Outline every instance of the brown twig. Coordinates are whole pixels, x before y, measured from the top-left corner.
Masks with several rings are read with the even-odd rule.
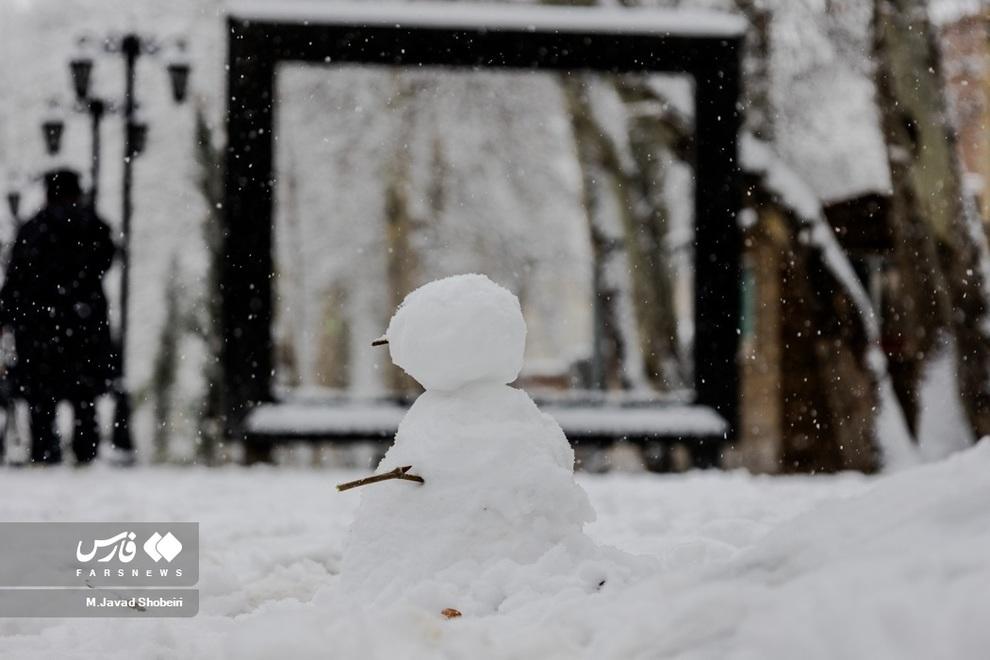
[[[388,472],[337,485],[337,490],[340,492],[357,487],[393,479],[398,479],[416,482],[421,484],[425,483],[424,479],[417,475],[407,474],[412,466],[398,467]]]

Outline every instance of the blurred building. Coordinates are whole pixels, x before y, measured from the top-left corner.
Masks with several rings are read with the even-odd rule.
[[[933,17],[938,25],[943,74],[946,82],[948,99],[957,131],[957,147],[965,178],[964,182],[966,193],[974,199],[985,223],[990,223],[990,6],[979,2],[959,2],[954,3],[938,3],[934,6],[943,8],[933,12]]]

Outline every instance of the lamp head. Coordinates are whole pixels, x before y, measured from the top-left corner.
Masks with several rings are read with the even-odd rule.
[[[93,59],[87,56],[81,56],[75,58],[70,61],[70,70],[73,89],[77,100],[82,101],[88,98],[89,94],[93,65]]]
[[[184,61],[176,61],[169,64],[167,68],[173,99],[176,103],[181,104],[186,100],[188,92],[188,82],[191,68],[188,62]]]
[[[64,122],[60,119],[53,119],[44,120],[41,126],[46,150],[48,154],[53,156],[59,154],[64,128]]]

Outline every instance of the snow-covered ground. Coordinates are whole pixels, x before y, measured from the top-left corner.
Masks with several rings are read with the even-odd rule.
[[[373,610],[355,608],[340,592],[337,573],[344,534],[360,492],[336,493],[333,484],[354,477],[353,472],[280,468],[184,468],[8,470],[0,471],[0,520],[189,520],[201,522],[201,611],[194,619],[0,619],[0,658],[115,657],[250,658],[871,658],[981,658],[990,651],[990,628],[985,624],[990,598],[990,441],[939,462],[880,477],[755,477],[740,473],[694,473],[678,476],[634,474],[578,475],[599,514],[587,531],[597,541],[651,557],[631,586],[604,588],[593,596],[570,591],[515,600],[496,615],[445,620],[437,613],[399,605]]]

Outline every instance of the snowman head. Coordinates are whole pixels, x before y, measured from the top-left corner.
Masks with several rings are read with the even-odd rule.
[[[451,391],[475,382],[507,384],[516,379],[522,367],[526,329],[519,302],[515,295],[483,275],[469,274],[450,277],[428,283],[409,294],[391,319],[385,335],[393,362],[429,390]]]

